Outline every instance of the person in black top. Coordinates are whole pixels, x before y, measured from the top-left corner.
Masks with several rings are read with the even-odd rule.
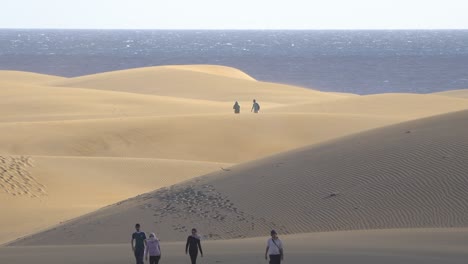
[[[144,255],[145,247],[147,242],[146,240],[146,236],[144,232],[140,232],[140,224],[137,223],[135,226],[136,231],[132,235],[131,244],[134,255],[136,260],[136,264],[144,264]]]
[[[192,264],[196,264],[197,257],[198,253],[198,249],[199,251],[200,249],[201,257],[203,257],[203,253],[200,241],[200,236],[197,235],[197,231],[194,227],[192,230],[192,235],[188,236],[185,250],[190,256],[191,262]]]
[[[236,101],[233,107],[234,111],[235,114],[239,114],[240,112],[240,106],[238,102]]]

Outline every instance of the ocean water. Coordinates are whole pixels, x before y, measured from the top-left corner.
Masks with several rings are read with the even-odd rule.
[[[178,64],[219,64],[239,68],[259,80],[297,85],[327,91],[351,92],[361,94],[392,92],[405,92],[426,93],[453,89],[468,88],[468,30],[430,30],[324,31],[303,31],[213,30],[29,30],[1,29],[0,34],[0,70],[22,70],[70,77],[101,72],[147,66]]]

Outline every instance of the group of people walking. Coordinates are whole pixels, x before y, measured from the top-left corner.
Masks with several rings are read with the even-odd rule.
[[[149,238],[146,238],[146,234],[139,229],[141,228],[140,224],[136,224],[135,226],[136,232],[132,233],[131,246],[136,260],[136,264],[144,264],[144,259],[151,264],[158,264],[161,258],[161,249],[159,240],[154,233],[150,233]],[[197,231],[194,227],[190,236],[188,236],[185,251],[190,257],[192,264],[196,264],[199,250],[203,258],[203,253],[201,245],[201,238],[197,235]]]
[[[250,112],[257,113],[260,111],[260,106],[256,99],[253,99],[253,104]],[[236,101],[233,107],[235,115],[236,114],[240,114],[240,104]]]
[[[148,239],[145,233],[140,230],[140,224],[136,224],[135,226],[136,232],[132,233],[131,246],[136,260],[136,264],[144,264],[144,260],[149,261],[150,264],[159,264],[162,255],[161,252],[160,242],[154,233],[150,233]],[[280,264],[284,257],[282,241],[278,238],[276,230],[271,230],[271,239],[268,239],[265,254],[265,258],[266,260],[270,259],[269,264]],[[199,251],[203,258],[203,253],[201,245],[201,238],[197,233],[197,231],[194,227],[191,231],[191,235],[188,236],[185,248],[185,253],[189,255],[192,264],[196,264]]]

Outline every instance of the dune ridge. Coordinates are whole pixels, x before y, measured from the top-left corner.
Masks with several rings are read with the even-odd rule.
[[[97,74],[67,79],[49,83],[53,86],[85,88],[91,89],[121,91],[135,93],[195,99],[232,102],[237,101],[249,103],[255,98],[261,99],[264,103],[282,104],[296,102],[316,102],[334,100],[355,95],[350,94],[328,93],[294,86],[256,81],[249,78],[234,78],[224,75],[218,75],[206,72],[206,68],[200,68],[196,70],[186,70],[197,68],[197,66],[190,65],[186,66],[165,66],[141,68]],[[226,71],[224,67],[209,65],[205,67]],[[235,72],[237,77],[238,70],[231,70]]]
[[[433,93],[433,94],[442,96],[446,96],[459,98],[463,98],[468,99],[468,89],[459,89],[457,90],[453,90],[441,92]]]
[[[38,84],[52,82],[67,79],[64,77],[35,73],[31,72],[17,71],[4,70],[0,70],[0,83],[23,83]]]
[[[257,81],[253,77],[238,69],[230,67],[219,65],[165,65],[167,66],[161,66],[165,68],[186,70],[198,72],[211,74],[216,75],[232,78],[244,79],[246,80]]]

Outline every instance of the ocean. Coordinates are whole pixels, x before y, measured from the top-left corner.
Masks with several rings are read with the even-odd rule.
[[[21,70],[69,77],[130,68],[161,65],[182,64],[219,64],[238,68],[259,80],[289,84],[326,91],[348,92],[362,94],[398,92],[427,93],[446,90],[468,88],[468,30],[329,30],[325,31],[313,30],[131,30],[52,30],[0,29],[0,70]]]

